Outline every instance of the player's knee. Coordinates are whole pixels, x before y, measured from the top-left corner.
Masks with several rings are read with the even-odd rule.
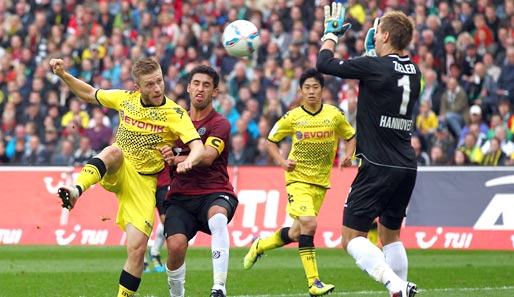
[[[179,239],[175,236],[173,235],[167,238],[167,252],[169,257],[172,257],[176,255],[181,255],[186,253],[187,247],[188,246],[187,239],[185,240]]]
[[[123,158],[123,156],[122,152],[120,148],[115,146],[107,146],[98,156],[99,158],[103,160],[106,165],[110,165],[114,163],[120,162]]]

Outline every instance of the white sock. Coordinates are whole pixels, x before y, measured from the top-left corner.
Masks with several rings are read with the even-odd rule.
[[[156,231],[154,243],[151,249],[150,254],[154,256],[160,255],[160,252],[164,243],[165,240],[164,235],[164,227],[162,223],[160,221],[156,230]]]
[[[166,264],[166,268],[168,279],[168,284],[170,295],[172,297],[183,297],[185,294],[185,286],[186,267],[185,262],[182,266],[177,269],[172,271],[168,269],[167,265]]]
[[[229,252],[230,242],[227,224],[228,220],[226,216],[218,213],[211,217],[208,222],[210,231],[212,235],[211,240],[211,246],[213,270],[213,276],[214,284],[212,288],[214,290],[222,290],[224,294],[226,294],[226,290],[225,286],[227,277],[229,258]]]
[[[349,242],[347,248],[348,253],[356,260],[356,264],[371,277],[378,282],[384,284],[391,294],[402,289],[405,284],[405,282],[397,276],[386,262],[384,255],[380,249],[366,238],[362,237],[356,237]]]
[[[383,252],[387,263],[392,269],[402,280],[407,281],[408,267],[408,260],[407,256],[406,251],[402,242],[401,241],[397,241],[384,246],[383,248]]]

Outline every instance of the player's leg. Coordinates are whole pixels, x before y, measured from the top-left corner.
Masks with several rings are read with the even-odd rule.
[[[211,245],[213,276],[213,285],[211,291],[211,296],[216,297],[226,297],[226,287],[228,272],[230,244],[230,238],[228,228],[228,224],[232,218],[238,204],[237,199],[228,194],[218,193],[208,195],[205,199],[209,208],[204,208],[198,215],[207,219],[208,230],[211,235]],[[201,231],[207,231],[202,228]]]
[[[149,257],[153,264],[155,272],[165,272],[165,267],[161,261],[160,252],[165,241],[164,232],[164,228],[165,210],[163,205],[169,186],[163,186],[157,188],[155,198],[156,196],[156,207],[159,214],[160,220],[156,229],[154,243],[152,247],[149,252]]]
[[[134,296],[139,286],[143,269],[144,258],[147,247],[147,243],[153,228],[155,213],[155,199],[156,177],[149,175],[140,175],[131,163],[125,160],[118,173],[110,175],[108,173],[100,183],[107,190],[115,192],[118,198],[119,206],[116,222],[126,233],[127,239],[127,259],[122,271],[120,278],[118,297],[126,297]]]
[[[395,230],[389,229],[382,224],[378,223],[378,228],[381,240],[383,244],[383,248],[382,248],[386,261],[396,274],[403,280],[407,281],[408,267],[408,260],[407,256],[406,251],[403,244],[400,240],[400,230]]]
[[[265,252],[274,249],[279,248],[292,242],[297,242],[299,235],[299,224],[297,224],[295,234],[298,234],[293,238],[290,237],[291,232],[290,229],[294,227],[285,227],[277,229],[270,237],[265,238],[255,237],[249,250],[245,256],[243,263],[244,269],[250,269]]]
[[[387,206],[379,219],[378,226],[378,231],[380,239],[383,244],[383,250],[386,261],[396,274],[402,279],[407,281],[408,269],[408,259],[405,248],[400,238],[400,231],[403,220],[406,214],[406,209],[409,203],[415,184],[417,172],[414,170],[403,170],[396,178],[402,181],[396,188],[397,189],[393,196],[394,197]]]
[[[181,297],[185,295],[185,288],[186,268],[185,259],[188,246],[188,241],[196,235],[198,225],[196,220],[187,209],[187,201],[177,201],[174,199],[169,199],[166,207],[166,211],[164,227],[165,233],[168,237],[166,238],[167,252],[166,268],[169,291],[171,297]]]
[[[63,186],[58,189],[58,195],[62,201],[62,207],[67,208],[71,210],[74,206],[79,196],[93,185],[100,181],[106,173],[109,174],[115,174],[123,164],[123,155],[120,149],[114,146],[109,146],[89,161],[83,168],[79,174],[77,179],[74,185],[67,185]]]
[[[386,261],[384,254],[377,246],[369,241],[367,237],[367,233],[372,222],[377,215],[377,209],[387,206],[390,200],[389,198],[394,191],[393,185],[398,182],[399,177],[388,169],[378,166],[373,166],[366,162],[363,162],[355,180],[345,206],[343,219],[342,238],[343,247],[355,260],[357,265],[371,277],[377,281],[385,285],[392,296],[414,296],[416,289],[414,285],[401,279],[392,269]],[[385,184],[389,185],[387,187],[383,186]],[[368,193],[373,193],[372,197]],[[401,227],[401,222],[397,229]]]
[[[317,227],[317,215],[325,198],[326,190],[327,189],[312,185],[300,183],[295,183],[287,187],[290,202],[287,210],[291,217],[296,219],[289,233],[290,238],[299,240],[298,249],[308,284],[309,292],[311,296],[320,296],[325,295],[331,292],[335,289],[334,285],[323,283],[320,277],[317,264],[316,249],[314,243],[314,237]],[[296,227],[296,222],[298,222],[299,228]]]
[[[127,238],[127,259],[120,276],[119,285],[118,297],[134,296],[139,286],[143,269],[143,263],[147,245],[148,236],[135,227],[131,224],[127,224],[125,230]]]

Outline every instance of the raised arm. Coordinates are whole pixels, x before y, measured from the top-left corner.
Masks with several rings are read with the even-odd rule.
[[[60,77],[63,82],[68,86],[73,93],[81,99],[89,103],[95,104],[99,104],[96,99],[95,95],[97,89],[83,81],[73,76],[64,70],[64,61],[61,59],[50,59],[50,65],[52,68],[54,74]]]

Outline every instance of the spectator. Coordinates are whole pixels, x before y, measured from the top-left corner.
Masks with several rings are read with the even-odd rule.
[[[444,166],[448,164],[448,163],[446,155],[441,146],[436,145],[432,147],[430,151],[430,165],[433,166]]]
[[[481,114],[483,111],[483,118],[486,120],[490,120],[490,116],[497,111],[497,97],[495,93],[496,89],[496,84],[491,76],[488,75],[485,66],[484,62],[476,62],[474,68],[473,75],[468,77],[464,82],[464,88],[468,96],[470,105],[476,105],[481,107]]]
[[[439,113],[439,120],[446,123],[454,137],[458,138],[460,137],[462,128],[464,124],[468,119],[468,100],[467,95],[464,91],[458,84],[457,79],[453,78],[450,78],[446,89],[441,98],[441,105]]]
[[[100,106],[93,109],[93,116],[90,122],[93,126],[88,128],[84,131],[84,136],[90,140],[91,148],[93,150],[99,152],[104,148],[109,145],[113,134],[113,130],[108,126],[104,123],[111,121],[104,114]]]
[[[41,142],[39,136],[34,135],[29,138],[28,147],[25,152],[22,159],[21,164],[24,165],[34,166],[41,165],[48,165],[50,160],[50,156],[44,146]]]
[[[481,135],[479,138],[478,135],[476,135],[479,142],[483,139],[485,139],[489,129],[482,119],[482,110],[479,105],[472,105],[469,110],[469,123],[462,128],[461,137],[460,135],[458,146],[461,146],[464,142],[465,135],[471,130],[470,126],[474,124],[478,125],[478,130]]]
[[[424,81],[420,95],[420,101],[428,101],[430,104],[432,110],[438,112],[440,108],[441,94],[441,87],[439,86],[437,72],[432,69],[426,69],[422,78]]]
[[[505,99],[510,101],[511,105],[514,103],[514,45],[507,48],[506,55],[506,60],[505,64],[501,67],[501,73],[498,79],[498,88],[495,93],[499,96],[499,100],[503,100]]]
[[[77,98],[73,98],[69,104],[69,111],[64,114],[61,120],[61,127],[68,127],[71,122],[75,122],[80,125],[76,128],[81,128],[85,129],[88,128],[89,120],[90,118],[87,112],[81,109],[81,103]]]
[[[421,101],[419,107],[419,113],[416,119],[415,123],[416,127],[416,131],[423,147],[425,150],[428,146],[428,144],[439,124],[437,116],[431,109],[430,102],[428,101]]]
[[[465,135],[464,144],[458,148],[465,153],[468,157],[470,162],[473,164],[478,165],[482,163],[483,157],[484,155],[481,149],[477,144],[477,139],[476,137],[473,133],[469,132]]]
[[[422,145],[421,141],[419,137],[415,135],[411,135],[411,144],[414,149],[415,155],[416,155],[416,159],[418,166],[429,166],[430,164],[430,158],[428,154],[422,149]]]
[[[451,165],[458,166],[467,166],[472,165],[468,156],[465,152],[459,149],[456,149],[454,153],[451,161],[450,162]]]
[[[495,133],[495,128],[498,126],[504,126],[505,129],[506,127],[506,133],[507,137],[506,138],[511,141],[512,141],[512,132],[507,128],[507,124],[503,121],[500,115],[501,114],[494,114],[491,118],[489,129],[487,133],[487,140],[489,140],[495,137],[494,135]]]
[[[228,166],[248,165],[253,163],[254,157],[253,153],[245,143],[245,137],[241,134],[236,134],[232,136],[231,145],[231,149],[229,153]]]
[[[511,141],[507,139],[507,136],[505,127],[501,125],[500,125],[495,128],[494,137],[483,144],[481,148],[483,153],[486,154],[490,152],[491,150],[491,140],[496,139],[500,142],[500,146],[501,150],[505,153],[506,156],[511,156],[514,152],[514,143]]]
[[[59,144],[58,148],[54,153],[51,159],[52,161],[51,160],[52,165],[59,166],[72,166],[74,162],[74,154],[73,156],[74,150],[73,144],[71,141],[64,139]]]
[[[490,141],[489,148],[489,152],[487,152],[484,156],[483,162],[482,165],[485,166],[501,166],[505,165],[506,158],[507,158],[505,154],[502,150],[500,146],[500,140],[496,139],[497,138],[492,138]]]
[[[80,143],[78,149],[74,151],[73,158],[73,165],[78,166],[83,166],[98,153],[92,149],[90,139],[85,136],[81,138]]]
[[[257,139],[256,155],[253,164],[259,166],[270,166],[274,165],[274,162],[272,157],[268,154],[266,143],[267,145],[267,138],[266,136],[262,136]]]
[[[23,124],[17,124],[14,131],[14,136],[10,138],[9,139],[6,146],[6,153],[7,157],[12,158],[14,157],[16,152],[20,153],[19,152],[18,147],[20,145],[25,145],[25,143],[29,141],[30,137],[26,132],[25,127]],[[23,152],[25,151],[25,147],[22,147],[24,148],[20,150]],[[21,155],[19,159],[21,162]],[[20,141],[23,140],[22,142]]]
[[[44,135],[42,141],[45,147],[45,149],[49,157],[49,162],[50,160],[52,155],[56,152],[59,141],[57,130],[54,126],[48,126],[45,128]]]

